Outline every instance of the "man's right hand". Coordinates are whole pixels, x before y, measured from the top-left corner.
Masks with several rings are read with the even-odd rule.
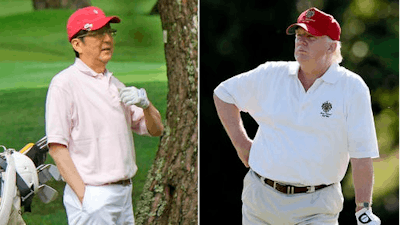
[[[56,165],[59,170],[61,175],[77,196],[82,204],[84,196],[85,190],[85,185],[78,172],[72,160],[68,150],[66,146],[61,144],[55,143],[49,143],[49,152],[50,156],[54,159]]]
[[[78,193],[76,193],[79,200],[81,204],[83,204],[84,196],[86,188],[84,185],[83,190],[84,191],[80,190],[77,190]],[[81,187],[80,189],[82,189]]]

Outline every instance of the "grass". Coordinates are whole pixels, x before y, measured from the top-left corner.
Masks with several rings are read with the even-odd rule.
[[[39,88],[48,87],[49,84],[53,76],[73,63],[73,59],[69,61],[49,62],[19,61],[0,61],[0,68],[8,72],[0,75],[0,89],[31,88]],[[166,82],[167,78],[165,73],[166,69],[165,64],[161,63],[137,62],[115,62],[113,61],[108,64],[107,68],[122,82],[133,82],[131,81],[140,82],[150,81],[161,82]]]
[[[53,76],[73,63],[74,54],[66,36],[66,21],[73,11],[69,10],[53,10],[33,11],[31,0],[0,0],[0,23],[4,24],[0,32],[0,67],[3,72],[0,76],[0,144],[11,148],[20,149],[27,143],[36,141],[45,135],[44,110],[47,88]],[[167,79],[160,17],[147,15],[157,0],[138,0],[134,1],[126,0],[91,0],[92,4],[103,9],[107,15],[118,15],[123,22],[112,26],[118,30],[118,34],[115,38],[115,50],[112,61],[106,66],[116,77],[128,86],[142,87],[146,89],[149,98],[158,109],[165,121],[167,86]],[[62,196],[65,183],[50,180],[47,184],[59,191],[59,197],[53,202],[49,204],[44,204],[35,196],[32,206],[32,213],[24,213],[23,217],[26,223],[31,225],[40,224],[67,224],[65,211],[62,202]],[[159,138],[134,135],[137,161],[139,169],[134,178],[133,205],[139,198],[146,178],[158,148]],[[48,157],[46,163],[53,163],[52,158]]]
[[[33,10],[32,1],[26,0],[16,0],[12,1],[6,0],[0,0],[0,9],[4,9],[2,10],[0,10],[0,16],[5,16],[10,15],[27,12]]]

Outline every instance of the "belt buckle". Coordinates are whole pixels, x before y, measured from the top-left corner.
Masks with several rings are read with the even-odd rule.
[[[288,185],[287,187],[286,185],[287,190],[287,194],[294,194],[294,188],[296,187],[292,186]]]
[[[308,189],[306,193],[311,193],[315,192],[315,186],[307,186],[307,190]]]

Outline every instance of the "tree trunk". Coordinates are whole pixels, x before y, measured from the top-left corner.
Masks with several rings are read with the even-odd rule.
[[[91,5],[91,4],[90,0],[32,0],[34,9],[36,10],[51,9],[70,9],[77,10],[75,9],[86,7]]]
[[[140,200],[136,206],[136,224],[198,224],[198,217],[198,164],[198,117],[197,108],[198,98],[197,94],[198,86],[198,14],[198,0],[159,0],[159,9],[164,37],[167,68],[168,84],[169,88],[165,131],[152,167],[148,174],[147,180]]]

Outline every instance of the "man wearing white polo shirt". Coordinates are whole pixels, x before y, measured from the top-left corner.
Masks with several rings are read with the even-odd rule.
[[[221,83],[214,91],[214,100],[219,117],[243,164],[250,169],[244,180],[242,199],[243,224],[338,224],[338,217],[343,205],[343,197],[340,184],[351,160],[354,182],[356,206],[356,218],[359,224],[380,224],[380,220],[372,212],[371,206],[372,202],[373,170],[372,158],[379,157],[375,128],[371,106],[369,90],[361,77],[339,65],[342,59],[340,51],[340,25],[332,16],[314,8],[310,8],[299,15],[297,22],[288,27],[287,34],[295,34],[295,49],[294,54],[296,61],[290,62],[267,62],[252,70],[233,77]],[[240,111],[248,112],[260,126],[253,141],[248,137],[240,116]]]
[[[117,31],[111,28],[110,23],[119,23],[120,19],[116,16],[106,17],[103,11],[96,7],[88,7],[78,10],[71,15],[67,23],[67,31],[69,40],[76,56],[75,63],[55,76],[52,80],[49,88],[46,103],[46,133],[51,155],[58,167],[67,184],[64,193],[64,204],[68,219],[68,224],[87,225],[134,224],[134,219],[132,205],[132,188],[131,179],[135,174],[137,169],[132,131],[142,135],[160,136],[164,130],[160,114],[147,97],[145,90],[134,87],[126,87],[105,68],[112,56],[114,48],[113,37]]]

